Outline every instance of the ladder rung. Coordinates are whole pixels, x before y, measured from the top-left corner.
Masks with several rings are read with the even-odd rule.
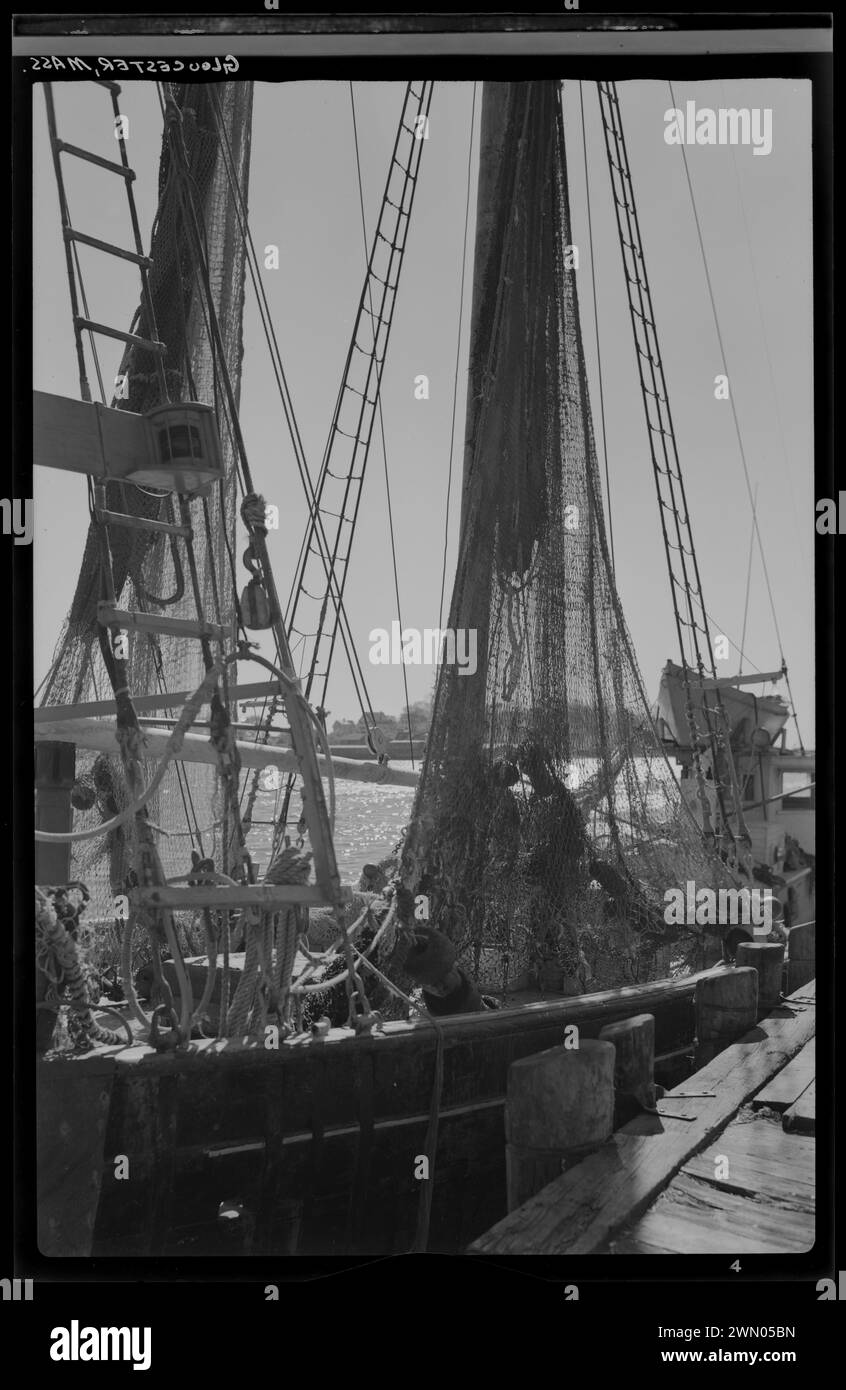
[[[93,331],[122,341],[145,350],[165,356],[168,348],[162,343],[143,338],[121,330],[112,328],[77,315],[74,321],[76,326],[81,329]]]
[[[63,235],[65,240],[79,242],[106,253],[134,263],[144,269],[149,270],[152,266],[152,261],[149,257],[130,251],[71,228],[63,228]]]
[[[175,910],[191,908],[237,908],[256,907],[271,911],[295,904],[314,906],[333,906],[330,894],[318,885],[225,885],[208,887],[190,886],[184,888],[162,887],[138,888],[129,891],[130,901],[138,906],[157,907]],[[341,890],[342,901],[349,902],[352,898],[352,889],[344,886]]]
[[[154,632],[175,636],[207,637],[221,641],[226,641],[229,630],[222,625],[190,619],[181,619],[165,615],[121,610],[114,607],[106,601],[99,601],[98,606],[98,621],[105,626],[115,625],[121,628],[132,629],[143,632]]]
[[[57,138],[56,145],[57,150],[85,160],[123,177],[128,181],[134,181],[136,177],[135,171],[121,164],[107,159],[101,156],[61,140]]]
[[[98,521],[107,525],[116,525],[131,529],[147,531],[190,538],[193,534],[193,529],[189,526],[133,516],[97,508],[95,512]]]

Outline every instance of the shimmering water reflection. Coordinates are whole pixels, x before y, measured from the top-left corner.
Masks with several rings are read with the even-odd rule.
[[[385,786],[337,780],[336,785],[335,847],[342,882],[356,884],[365,863],[378,861],[393,850],[410,816],[414,795],[414,788]],[[270,827],[256,827],[250,838],[250,848],[261,873],[267,865],[270,846]],[[256,801],[255,820],[268,820],[273,816],[276,798],[275,793],[259,793]],[[391,761],[393,767],[409,770],[413,767],[410,761]],[[419,771],[419,760],[415,765]]]

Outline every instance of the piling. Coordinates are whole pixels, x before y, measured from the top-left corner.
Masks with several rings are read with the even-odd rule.
[[[727,970],[697,982],[695,998],[696,1034],[696,1067],[701,1068],[734,1040],[755,1026],[758,1015],[758,975],[756,969],[746,966]]]
[[[757,1016],[759,1020],[778,1006],[781,998],[785,948],[783,943],[762,942],[742,942],[737,946],[736,961],[738,967],[752,967],[758,972],[758,1005]]]
[[[53,833],[68,833],[73,827],[73,809],[70,798],[75,779],[75,745],[51,741],[35,745],[35,829]],[[35,848],[35,881],[40,885],[65,885],[71,880],[71,843],[67,841],[51,842],[37,841]]]
[[[801,988],[815,978],[815,922],[809,922],[792,927],[788,933],[787,946],[787,975],[785,992],[788,996]]]
[[[615,1050],[614,1088],[615,1092],[614,1129],[620,1128],[644,1109],[654,1109],[656,1101],[654,1078],[654,1051],[655,1021],[652,1015],[644,1014],[607,1025],[600,1032],[599,1039],[613,1043]]]
[[[559,1046],[514,1062],[509,1069],[505,1110],[507,1193],[508,1211],[513,1211],[560,1174],[564,1168],[601,1145],[613,1131],[615,1047],[608,1041],[578,1039],[578,1047]]]

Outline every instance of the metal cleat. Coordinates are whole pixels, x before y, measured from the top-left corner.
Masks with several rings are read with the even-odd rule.
[[[370,1013],[357,1015],[355,1021],[355,1031],[357,1036],[376,1034],[380,1034],[383,1026],[383,1022],[381,1014],[376,1011],[371,1011]]]

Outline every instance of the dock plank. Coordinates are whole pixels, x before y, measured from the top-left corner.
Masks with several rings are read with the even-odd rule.
[[[471,1254],[583,1254],[598,1251],[621,1228],[643,1213],[689,1160],[712,1142],[734,1116],[815,1034],[814,987],[805,985],[802,992],[803,1008],[777,1010],[676,1090],[714,1093],[713,1097],[691,1098],[672,1105],[673,1113],[688,1119],[683,1124],[665,1115],[641,1115],[620,1130],[595,1153],[550,1184],[468,1247]]]
[[[815,1075],[815,1039],[812,1038],[794,1059],[785,1066],[754,1098],[752,1102],[754,1108],[766,1107],[779,1111],[785,1111],[795,1103],[813,1080]]]
[[[727,1127],[714,1144],[695,1156],[684,1165],[682,1173],[708,1181],[722,1189],[752,1196],[762,1196],[807,1210],[813,1210],[815,1187],[815,1146],[812,1138],[796,1135],[786,1142],[780,1118],[757,1111],[742,1110],[737,1120]],[[725,1164],[716,1164],[719,1157],[727,1160],[728,1173],[718,1180],[714,1174],[724,1171]]]
[[[762,1196],[731,1191],[682,1171],[654,1205],[621,1240],[612,1244],[611,1253],[652,1253],[656,1247],[667,1253],[725,1254],[738,1255],[746,1253],[795,1253],[810,1250],[814,1242],[813,1210],[773,1202]]]
[[[783,1119],[783,1126],[785,1131],[797,1134],[815,1135],[815,1081],[812,1081],[808,1087],[792,1106],[785,1113]]]

